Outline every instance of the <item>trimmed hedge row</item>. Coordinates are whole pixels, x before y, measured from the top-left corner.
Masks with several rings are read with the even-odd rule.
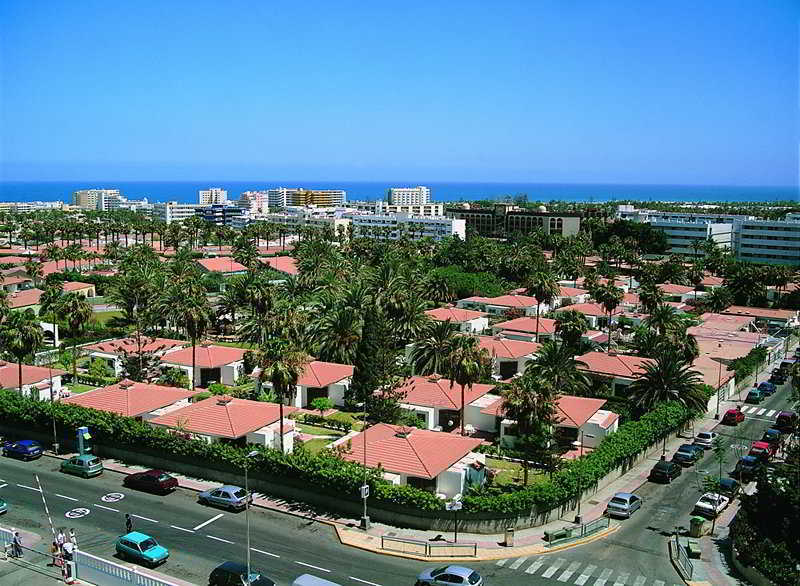
[[[308,413],[299,415],[297,420],[307,424],[316,425],[347,433],[351,431],[352,427],[352,423],[348,421],[344,421],[329,417]]]

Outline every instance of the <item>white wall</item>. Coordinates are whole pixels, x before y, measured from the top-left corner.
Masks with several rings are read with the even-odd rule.
[[[480,333],[487,329],[489,325],[489,321],[488,317],[480,317],[461,323],[460,331],[467,333]]]
[[[465,424],[472,425],[475,429],[488,432],[496,432],[496,417],[493,415],[488,415],[481,412],[481,407],[471,405],[467,405],[465,411]]]
[[[427,424],[426,429],[433,429],[437,424],[437,414],[435,409],[430,407],[426,407],[400,403],[400,407],[407,410],[418,414],[423,417]]]

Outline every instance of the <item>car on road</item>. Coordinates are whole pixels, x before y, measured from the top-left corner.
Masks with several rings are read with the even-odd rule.
[[[122,559],[140,563],[151,567],[155,567],[165,562],[169,556],[169,551],[158,543],[154,538],[143,533],[134,531],[119,537],[116,542],[115,549],[118,556]]]
[[[761,441],[767,442],[776,446],[780,445],[782,438],[782,434],[780,430],[774,428],[770,428],[765,430],[761,439]]]
[[[605,514],[609,516],[630,518],[632,514],[642,506],[642,498],[632,493],[619,492],[612,497],[606,507]]]
[[[716,517],[729,505],[730,500],[727,496],[711,492],[709,492],[702,495],[695,505],[693,512],[708,517]]]
[[[100,475],[103,471],[103,465],[101,460],[95,456],[85,454],[72,457],[62,462],[60,466],[60,470],[65,473],[72,474],[88,478]]]
[[[776,386],[784,384],[786,382],[787,378],[786,374],[782,370],[776,369],[771,375],[769,381],[776,385]]]
[[[683,466],[690,466],[697,462],[701,457],[703,450],[700,448],[691,444],[684,444],[679,447],[677,451],[673,456],[672,460],[677,463]]]
[[[757,457],[761,462],[766,463],[776,454],[777,445],[762,441],[752,442],[751,448],[748,455]]]
[[[736,480],[732,478],[722,477],[718,478],[719,490],[718,488],[720,494],[727,496],[732,499],[736,497],[740,491],[741,487],[740,483]]]
[[[694,444],[703,448],[712,448],[714,440],[719,436],[716,432],[699,432],[694,439]]]
[[[208,581],[209,586],[237,586],[247,584],[251,586],[275,586],[275,581],[265,576],[262,572],[251,567],[249,577],[249,581],[246,580],[247,572],[247,565],[238,562],[226,561],[215,568],[209,576]]]
[[[774,428],[786,433],[792,432],[797,425],[798,417],[796,413],[792,411],[782,411],[777,414]]]
[[[665,460],[661,460],[656,463],[649,473],[648,479],[653,482],[658,482],[671,483],[672,480],[682,474],[682,466],[675,462]]]
[[[3,446],[3,454],[8,457],[16,458],[27,461],[41,458],[43,451],[41,444],[34,440],[21,440],[16,442],[10,442]]]
[[[423,570],[418,576],[416,586],[453,586],[457,585],[462,586],[482,586],[483,582],[481,575],[477,572],[467,567],[455,565],[449,565],[436,568]]]
[[[759,404],[764,399],[764,395],[760,390],[756,389],[751,389],[748,393],[744,403],[751,404]]]
[[[8,505],[6,501],[1,498],[0,499],[0,514],[6,513],[8,510]]]
[[[727,410],[723,417],[722,422],[723,424],[735,426],[740,422],[744,421],[745,417],[742,411],[738,409],[731,409]]]
[[[777,389],[776,385],[768,381],[764,381],[759,384],[757,388],[764,393],[767,397],[775,393]]]
[[[178,488],[178,480],[172,476],[163,471],[154,469],[127,475],[123,481],[123,485],[127,487],[153,493],[163,494],[167,494]]]
[[[739,478],[744,482],[753,478],[760,468],[762,464],[756,456],[742,456],[737,463],[733,473],[734,478]]]
[[[202,492],[198,494],[198,503],[206,505],[210,505],[225,508],[234,511],[239,511],[244,510],[248,502],[252,503],[252,495],[249,495],[243,488],[232,485],[224,485],[217,488]]]

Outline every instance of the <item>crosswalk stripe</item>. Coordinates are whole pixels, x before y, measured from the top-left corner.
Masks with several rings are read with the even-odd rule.
[[[740,409],[743,413],[750,413],[752,409],[756,409],[754,408],[749,406],[745,406]]]
[[[614,583],[614,586],[625,586],[625,585],[627,581],[630,576],[630,572],[621,572]]]
[[[655,580],[653,584],[653,586],[665,586],[665,582],[661,580]]]
[[[776,410],[771,410],[766,413],[767,418],[768,417],[772,417],[776,412]]]
[[[766,412],[766,409],[764,408],[762,408],[758,410],[757,415],[759,415],[759,416]]]
[[[542,560],[538,560],[534,562],[525,570],[525,573],[529,574],[533,574],[542,566],[544,562]]]
[[[561,582],[566,582],[574,573],[581,565],[581,562],[575,561],[571,565],[556,579]]]
[[[517,559],[509,566],[509,569],[515,570],[519,568],[528,558],[528,556],[524,556]]]
[[[500,566],[504,566],[505,564],[508,560],[508,558],[504,558],[499,560],[496,562],[496,565]]]
[[[646,581],[646,577],[641,575],[639,575],[635,580],[633,586],[643,586]]]
[[[561,566],[565,564],[567,560],[563,558],[558,558],[542,575],[542,577],[547,578],[551,577],[559,570]]]
[[[595,581],[594,586],[605,586],[606,582],[613,572],[613,570],[605,568],[601,573],[600,577]]]
[[[575,584],[577,586],[583,586],[588,580],[591,576],[594,571],[598,566],[592,565],[588,565],[583,571],[580,576],[576,579]]]

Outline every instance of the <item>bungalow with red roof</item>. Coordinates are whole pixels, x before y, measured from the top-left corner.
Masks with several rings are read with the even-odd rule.
[[[488,314],[484,312],[470,310],[453,307],[443,307],[425,311],[425,314],[431,319],[438,321],[450,321],[453,327],[458,331],[468,333],[482,333],[488,326]]]
[[[217,257],[213,258],[207,258],[197,259],[195,262],[202,271],[212,273],[219,273],[226,277],[231,276],[245,274],[247,271],[247,267],[237,262],[231,257]]]
[[[712,290],[719,287],[723,286],[725,280],[721,277],[718,277],[706,272],[703,278],[700,282],[700,285],[706,290]]]
[[[609,382],[613,395],[621,391],[644,373],[644,366],[653,362],[653,359],[621,354],[609,354],[601,352],[589,352],[575,357],[577,368],[594,378]]]
[[[471,309],[487,313],[491,315],[504,315],[508,310],[515,309],[521,311],[528,316],[535,315],[538,302],[535,298],[527,295],[509,294],[491,298],[475,296],[460,300],[456,304],[458,308]],[[541,304],[540,314],[549,310],[548,304]]]
[[[575,311],[584,315],[591,329],[598,329],[607,327],[608,321],[608,315],[603,306],[599,303],[590,302],[571,305],[558,308],[554,311]],[[626,312],[623,307],[619,304],[611,313],[611,322],[614,323]]]
[[[294,276],[299,274],[299,270],[297,267],[297,261],[293,257],[287,256],[273,256],[260,258],[259,261],[273,269],[279,272]]]
[[[718,356],[703,353],[693,361],[691,368],[701,374],[703,384],[710,386],[718,392],[720,400],[725,400],[735,392],[735,372],[728,369],[727,365],[730,361]],[[716,398],[712,397],[709,402],[709,409],[716,405]]]
[[[554,301],[554,307],[558,307],[580,303],[587,303],[590,299],[590,295],[588,290],[579,288],[561,285],[560,288],[559,294]]]
[[[12,293],[32,286],[33,280],[25,276],[13,275],[4,276],[0,274],[0,289],[8,293]]]
[[[125,354],[135,354],[141,352],[153,353],[158,356],[162,356],[167,352],[184,347],[190,343],[184,341],[171,339],[142,337],[141,349],[134,337],[129,338],[121,338],[88,345],[83,348],[89,353],[90,360],[100,359],[105,361],[110,369],[118,376],[122,375],[122,359]]]
[[[700,317],[703,327],[718,330],[722,330],[731,332],[742,331],[752,331],[755,327],[755,317],[743,315],[729,315],[718,313],[705,312]]]
[[[492,328],[493,335],[501,335],[508,339],[535,342],[536,340],[537,321],[535,317],[521,317],[495,324]],[[543,342],[551,339],[557,339],[556,320],[543,317],[539,319],[539,342]],[[588,330],[582,337],[583,341],[600,343],[607,338],[603,332],[596,330]]]
[[[782,309],[776,309],[742,306],[731,306],[721,312],[724,314],[745,317],[750,317],[754,318],[757,326],[762,326],[770,327],[775,329],[787,327],[793,327],[799,325],[798,310]]]
[[[0,265],[13,265],[18,266],[23,265],[32,259],[30,257],[14,256],[9,255],[7,256],[0,256]]]
[[[493,376],[498,379],[505,380],[524,373],[527,363],[534,358],[534,354],[538,351],[542,344],[505,338],[502,334],[492,336],[477,336],[479,347],[486,350],[492,358],[493,368]]]
[[[243,441],[280,450],[281,431],[280,406],[274,403],[242,399],[221,395],[208,398],[168,412],[147,421],[153,426],[168,428],[211,443],[222,441]],[[284,417],[282,427],[284,446],[284,450],[287,454],[293,450],[294,422],[286,417],[297,409],[293,407],[283,406]]]
[[[56,399],[60,396],[62,385],[62,376],[68,373],[63,370],[23,364],[21,374],[23,396],[34,398],[40,400],[47,400]],[[0,388],[19,390],[20,380],[19,364],[0,360]]]
[[[71,396],[63,400],[63,402],[134,418],[140,420],[149,420],[172,411],[189,405],[191,397],[195,396],[200,391],[136,382],[126,379],[115,384]]]
[[[14,310],[23,310],[31,309],[38,315],[40,307],[40,299],[44,291],[37,288],[26,289],[18,290],[8,295],[7,300],[9,309]]]
[[[206,388],[212,383],[216,382],[231,386],[235,385],[237,380],[244,375],[243,361],[245,350],[239,348],[202,344],[194,347],[194,359],[195,369],[194,376],[192,376],[193,357],[193,347],[172,350],[164,354],[161,358],[162,368],[177,368],[184,371],[189,379],[193,381],[193,386]]]
[[[96,290],[94,284],[72,281],[67,281],[62,284],[62,288],[65,293],[75,293],[83,296],[89,298],[96,296]]]
[[[473,451],[482,443],[479,439],[408,427],[379,423],[352,437],[345,436],[333,444],[344,460],[362,463],[366,460],[366,467],[383,469],[386,480],[398,485],[407,485],[429,491],[444,499],[450,499],[465,492],[470,486],[481,486],[486,479],[485,455]]]
[[[569,279],[563,279],[559,281],[559,284],[579,288],[585,288],[585,277],[581,277],[575,280]],[[631,279],[615,279],[613,282],[614,286],[623,290],[623,292],[628,292],[631,287]],[[598,278],[596,282],[600,285],[604,285],[610,282],[608,278]],[[634,279],[634,286],[636,283]]]
[[[694,287],[668,283],[664,283],[656,285],[664,294],[665,301],[668,301],[684,303],[707,294],[705,291],[695,291]]]
[[[337,406],[345,406],[345,396],[351,384],[354,371],[354,366],[315,360],[308,363],[298,378],[295,395],[287,402],[297,408],[304,408],[309,406],[314,399],[322,397],[328,398]],[[259,380],[258,384],[270,389],[273,387],[270,382]],[[258,379],[261,370],[257,368],[253,371],[253,376]]]

